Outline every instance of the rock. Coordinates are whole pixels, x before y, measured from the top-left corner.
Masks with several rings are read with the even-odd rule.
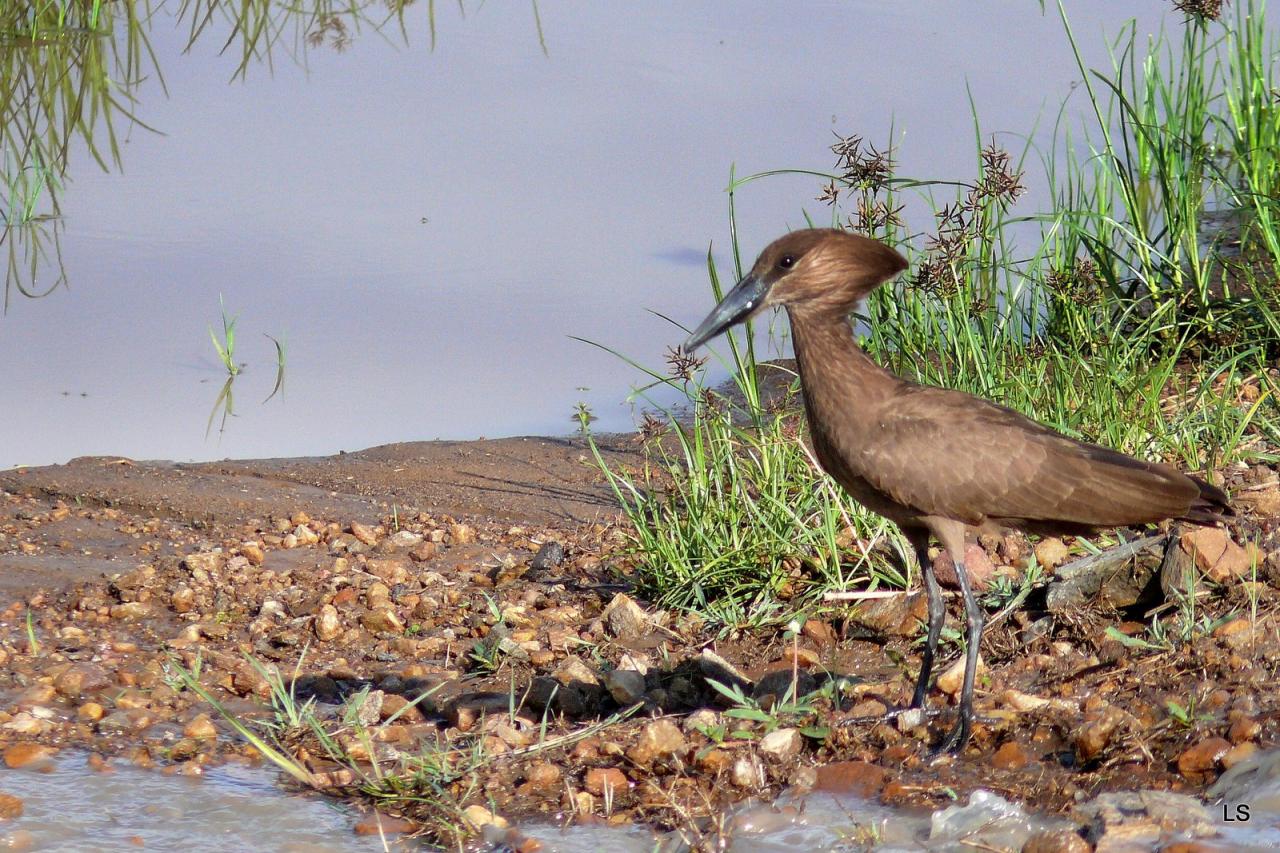
[[[382,559],[368,559],[366,566],[366,570],[391,586],[403,583],[408,580],[409,574],[408,569],[402,560],[396,559],[380,558]]]
[[[476,532],[471,526],[464,523],[456,523],[449,525],[448,532],[453,544],[470,544],[476,542]]]
[[[1160,839],[1183,833],[1206,837],[1216,832],[1213,816],[1203,804],[1191,796],[1167,791],[1143,790],[1100,794],[1092,800],[1076,807],[1071,814],[1072,818],[1087,828],[1086,840],[1096,843],[1108,836],[1118,839],[1123,838],[1130,846],[1111,849],[1155,850]]]
[[[537,761],[530,764],[525,772],[525,780],[533,787],[546,790],[559,787],[562,777],[562,773],[558,766],[548,761]]]
[[[1163,556],[1162,548],[1167,540],[1167,536],[1151,536],[1129,542],[1098,554],[1077,559],[1059,567],[1055,573],[1046,593],[1046,609],[1053,614],[1074,614],[1081,608],[1097,600],[1104,604],[1117,608],[1127,607],[1137,602],[1147,585],[1159,569]]]
[[[1228,738],[1231,742],[1236,744],[1255,739],[1262,732],[1262,726],[1258,721],[1250,717],[1241,715],[1233,721],[1228,733]]]
[[[1061,539],[1054,537],[1046,537],[1036,544],[1034,552],[1038,565],[1044,569],[1053,569],[1065,561],[1070,554],[1070,550]]]
[[[801,631],[802,635],[809,639],[822,648],[827,648],[835,645],[838,639],[836,631],[829,623],[818,619],[809,619],[804,622]]]
[[[423,535],[409,530],[400,530],[391,535],[387,541],[391,547],[398,549],[410,549],[420,544],[424,541]]]
[[[536,572],[545,571],[558,566],[563,562],[565,555],[565,550],[561,542],[549,541],[541,545],[530,562],[530,569]]]
[[[1212,582],[1221,583],[1247,576],[1261,560],[1258,554],[1251,554],[1232,540],[1226,530],[1216,527],[1198,527],[1183,534],[1179,540],[1179,546],[1194,558],[1196,565]]]
[[[707,679],[714,680],[730,688],[735,686],[748,690],[753,682],[734,665],[714,652],[709,648],[704,648],[700,654],[698,660],[699,668]]]
[[[683,723],[684,731],[691,733],[708,729],[713,729],[721,724],[721,715],[713,709],[701,708],[687,715]]]
[[[554,678],[563,685],[586,685],[592,687],[600,687],[600,680],[596,672],[579,658],[575,656],[568,656],[561,664],[554,673]]]
[[[1077,832],[1067,829],[1045,829],[1034,833],[1027,838],[1021,849],[1021,853],[1090,853],[1092,846]]]
[[[23,801],[18,797],[8,793],[0,793],[0,820],[11,820],[16,818],[22,816],[24,809]]]
[[[240,554],[246,558],[251,565],[258,566],[262,566],[265,561],[265,552],[257,543],[251,542],[244,542],[240,547]]]
[[[357,540],[365,545],[370,546],[375,545],[378,540],[378,534],[373,528],[360,522],[352,522],[349,526],[350,532]]]
[[[995,572],[995,568],[985,550],[978,543],[966,543],[965,547],[964,562],[967,576],[973,589],[980,592],[985,590]],[[944,550],[933,561],[934,570],[939,582],[944,588],[959,589],[959,586],[952,557]]]
[[[55,678],[53,684],[58,693],[70,699],[76,699],[86,694],[101,690],[112,684],[113,680],[103,668],[91,663],[80,662],[73,664]]]
[[[632,705],[644,698],[646,686],[644,677],[641,673],[631,670],[614,669],[605,675],[605,687],[613,698],[619,705],[626,706]]]
[[[6,747],[3,753],[3,759],[6,766],[12,769],[28,767],[35,765],[47,765],[58,752],[56,748],[36,743],[22,742]]]
[[[30,712],[23,711],[17,714],[11,719],[4,723],[2,727],[5,731],[26,736],[37,736],[45,734],[52,728],[52,724],[47,720],[41,718]]]
[[[111,607],[109,612],[112,619],[123,621],[137,621],[148,618],[154,614],[155,606],[149,602],[132,601],[120,604]]]
[[[372,633],[402,635],[405,629],[394,609],[388,606],[384,606],[367,611],[361,618],[361,624]]]
[[[356,823],[353,828],[356,835],[365,836],[378,836],[383,835],[406,834],[412,832],[416,829],[416,825],[407,820],[382,814],[376,811]]]
[[[184,728],[183,732],[186,737],[198,740],[212,740],[217,738],[217,729],[207,714],[201,712],[191,719]]]
[[[647,766],[656,760],[682,752],[686,746],[685,737],[676,724],[668,719],[659,719],[647,724],[641,733],[636,743],[627,753],[628,758],[636,764],[642,766]]]
[[[77,717],[81,720],[88,722],[95,722],[101,719],[105,714],[105,710],[103,706],[96,702],[86,702],[77,709]]]
[[[793,728],[780,728],[768,733],[760,740],[758,748],[761,755],[776,761],[784,761],[795,757],[801,752],[803,739],[799,731]]]
[[[630,597],[622,593],[617,593],[601,614],[601,619],[606,625],[611,636],[623,640],[631,640],[638,639],[649,631],[651,622],[650,616]]]
[[[215,573],[221,568],[226,555],[220,552],[190,553],[183,558],[182,565],[186,570],[199,579],[203,576],[203,582],[207,582],[209,575]]]
[[[734,761],[731,772],[731,780],[737,787],[747,790],[756,790],[762,788],[766,784],[765,769],[759,757],[751,753],[740,756]]]
[[[337,638],[342,632],[342,626],[337,609],[332,604],[324,604],[315,616],[314,625],[314,631],[318,639],[325,641],[331,641]]]
[[[171,596],[170,602],[173,610],[178,613],[187,613],[194,609],[195,603],[195,593],[191,588],[185,585],[180,585],[174,591]]]
[[[1231,743],[1222,737],[1212,737],[1201,741],[1189,748],[1179,755],[1177,762],[1179,773],[1186,778],[1197,783],[1204,782],[1215,773],[1219,761],[1231,748]]]
[[[494,714],[507,714],[512,706],[509,694],[496,692],[476,692],[458,695],[446,704],[443,713],[449,723],[464,732],[470,731],[482,717]]]
[[[507,820],[493,813],[483,806],[477,804],[466,807],[463,811],[464,818],[474,827],[481,829],[488,826],[493,826],[501,830],[508,826]]]
[[[1098,757],[1106,747],[1115,731],[1126,719],[1124,712],[1113,706],[1107,706],[1092,719],[1088,719],[1072,734],[1071,739],[1077,756],[1081,763],[1086,763]]]
[[[1258,747],[1253,742],[1244,742],[1233,745],[1220,759],[1220,762],[1224,768],[1228,770],[1246,760],[1251,758],[1259,752]]]
[[[961,657],[937,677],[937,688],[947,695],[956,696],[961,692],[966,662],[965,658]],[[975,677],[975,683],[987,669],[980,653],[977,662]]]
[[[409,558],[415,562],[426,562],[435,558],[439,552],[439,544],[431,541],[424,541],[408,552]]]
[[[857,602],[848,612],[850,620],[875,635],[909,637],[917,635],[921,625],[927,622],[927,595],[923,592],[915,592]]]
[[[596,796],[605,796],[607,791],[611,791],[613,796],[626,791],[629,786],[629,781],[625,774],[619,769],[610,767],[611,768],[592,768],[585,774],[583,786],[586,791]]]
[[[878,796],[888,779],[888,771],[877,765],[862,761],[844,761],[818,766],[815,789],[840,794],[847,794],[866,799],[873,799]]]
[[[1026,748],[1016,741],[1010,741],[1004,742],[991,758],[992,765],[998,769],[1009,770],[1016,770],[1025,767],[1032,759]]]

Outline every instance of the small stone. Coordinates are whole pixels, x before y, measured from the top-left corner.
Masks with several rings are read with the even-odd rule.
[[[456,523],[450,525],[448,529],[449,535],[453,544],[470,544],[476,542],[476,532],[471,526],[464,523]]]
[[[1251,742],[1243,742],[1235,745],[1222,756],[1220,761],[1224,769],[1229,769],[1237,764],[1254,755],[1259,751],[1257,745]]]
[[[605,677],[605,686],[609,693],[619,705],[627,706],[632,705],[644,698],[646,686],[644,677],[641,673],[631,670],[612,670]]]
[[[203,575],[207,581],[208,574],[217,572],[221,567],[226,556],[219,552],[190,553],[182,559],[182,566],[194,576]]]
[[[22,816],[24,809],[23,801],[18,797],[8,793],[0,793],[0,820],[11,820],[16,818]]]
[[[416,562],[425,562],[434,559],[437,555],[439,551],[439,546],[436,542],[424,541],[408,552],[409,558]]]
[[[779,728],[765,735],[760,741],[758,748],[760,753],[766,757],[778,761],[789,760],[799,754],[802,748],[803,740],[799,731],[793,728]]]
[[[636,765],[647,766],[654,761],[683,751],[686,746],[685,737],[676,724],[668,719],[658,719],[646,725],[636,743],[626,754]]]
[[[148,618],[154,613],[154,606],[149,602],[134,601],[120,604],[111,607],[109,612],[110,618],[122,621],[136,621]]]
[[[1021,849],[1021,853],[1090,853],[1092,846],[1076,832],[1066,829],[1048,829],[1038,831],[1027,838]]]
[[[1049,537],[1041,540],[1034,548],[1034,552],[1038,565],[1045,569],[1051,569],[1059,565],[1066,560],[1070,553],[1069,549],[1061,539],[1054,537]]]
[[[1255,739],[1263,731],[1260,723],[1251,717],[1241,716],[1232,723],[1228,733],[1228,739],[1233,743],[1237,744]]]
[[[963,682],[966,659],[961,657],[937,677],[936,685],[939,690],[948,695],[955,696],[959,694],[963,686]],[[975,681],[985,672],[986,668],[982,656],[979,655],[976,668]]]
[[[1119,709],[1113,706],[1108,706],[1094,718],[1088,720],[1072,734],[1072,741],[1077,755],[1082,763],[1093,760],[1105,749],[1115,731],[1126,719],[1125,714]]]
[[[627,790],[629,786],[629,780],[623,772],[616,768],[592,768],[585,774],[583,786],[588,792],[596,796],[605,796],[607,791],[611,791],[614,796]]]
[[[1177,760],[1178,769],[1181,775],[1194,782],[1207,781],[1206,777],[1215,772],[1218,762],[1231,748],[1231,743],[1222,737],[1211,737],[1197,743],[1180,754]]]
[[[561,770],[553,763],[546,761],[538,761],[530,764],[526,771],[525,777],[527,782],[533,787],[546,790],[559,786],[562,776]]]
[[[172,593],[170,601],[171,606],[176,613],[186,613],[194,609],[195,603],[195,593],[191,588],[185,585],[181,585]]]
[[[257,543],[247,542],[241,545],[240,552],[253,566],[261,566],[265,561],[265,552]]]
[[[733,763],[730,776],[732,781],[737,787],[748,790],[755,790],[763,787],[766,782],[765,769],[759,757],[752,753],[739,756]]]
[[[837,635],[833,627],[827,622],[816,619],[809,619],[802,625],[802,634],[823,648],[829,647],[835,644],[837,640]]]
[[[27,767],[37,764],[46,764],[57,754],[58,749],[40,744],[23,742],[11,745],[4,750],[3,759],[6,766],[12,769]]]
[[[81,662],[73,664],[55,678],[53,683],[56,691],[67,698],[76,699],[85,694],[100,690],[110,685],[112,680],[105,670],[94,664]]]
[[[623,640],[639,638],[648,632],[650,624],[650,617],[640,605],[623,593],[617,593],[601,614],[601,618],[605,623],[611,636]]]
[[[1007,741],[996,751],[991,760],[994,767],[1006,770],[1016,770],[1025,767],[1031,760],[1031,756],[1023,746],[1016,741]]]
[[[96,702],[88,702],[77,708],[77,717],[82,720],[89,722],[96,722],[102,718],[105,714],[105,710],[103,706]]]
[[[359,522],[352,522],[350,525],[350,532],[358,541],[368,546],[373,546],[377,541],[378,537],[376,531],[367,525]]]
[[[541,545],[531,561],[530,566],[533,571],[544,571],[558,566],[563,562],[565,555],[565,549],[560,542],[550,541]]]
[[[26,736],[38,736],[46,733],[52,728],[52,724],[46,719],[40,717],[33,713],[36,709],[32,708],[33,712],[21,712],[15,715],[2,726],[4,730]]]
[[[995,567],[984,549],[978,543],[966,543],[965,548],[964,561],[967,577],[973,590],[982,591],[986,589],[995,571]],[[934,560],[934,570],[940,584],[944,587],[957,590],[959,586],[952,557],[944,550]]]
[[[208,715],[201,712],[191,719],[184,728],[183,732],[186,737],[198,740],[211,740],[217,738],[217,730]]]
[[[399,559],[371,559],[367,561],[366,570],[391,586],[403,583],[408,579],[409,575],[406,565]]]
[[[1225,529],[1214,527],[1199,527],[1182,535],[1178,543],[1183,550],[1194,557],[1197,567],[1216,583],[1221,583],[1246,576],[1254,566],[1254,560],[1248,552],[1232,540]]]
[[[361,623],[366,629],[375,634],[380,633],[400,635],[404,633],[405,627],[392,607],[379,607],[365,613],[361,619]]]
[[[415,824],[407,820],[382,814],[376,811],[355,823],[353,828],[356,835],[365,836],[374,836],[412,833],[416,828]]]
[[[840,794],[851,794],[857,797],[868,799],[874,799],[883,788],[888,778],[888,771],[877,765],[862,761],[842,761],[818,767],[815,787],[819,790]]]

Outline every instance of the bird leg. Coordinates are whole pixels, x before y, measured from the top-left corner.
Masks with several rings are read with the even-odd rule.
[[[927,531],[909,533],[908,538],[914,548],[917,559],[921,569],[927,594],[928,608],[928,627],[927,642],[922,658],[919,675],[910,708],[923,708],[924,706],[938,643],[945,618],[945,607],[940,587],[927,552],[928,535]]]
[[[973,715],[973,692],[984,620],[984,614],[972,592],[963,559],[963,539],[959,541],[960,550],[948,549],[953,559],[956,575],[964,601],[967,625],[966,642],[966,659],[959,712],[959,719],[956,725],[934,751],[935,753],[948,752],[957,753],[962,750],[969,738]]]

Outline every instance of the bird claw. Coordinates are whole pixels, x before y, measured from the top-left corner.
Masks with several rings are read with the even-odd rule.
[[[959,754],[967,743],[970,735],[970,725],[968,719],[962,715],[958,722],[943,740],[929,751],[929,758],[935,758],[945,753],[954,754]]]

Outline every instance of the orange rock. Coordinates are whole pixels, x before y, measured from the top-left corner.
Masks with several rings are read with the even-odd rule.
[[[1186,750],[1177,758],[1178,771],[1185,777],[1193,781],[1204,781],[1204,777],[1215,770],[1219,761],[1231,748],[1231,743],[1222,737],[1211,737],[1199,742]]]
[[[0,793],[0,820],[10,820],[19,817],[23,814],[24,808],[23,802],[19,797],[6,793]]]
[[[985,590],[995,572],[995,567],[984,549],[976,543],[966,543],[964,559],[967,576],[973,589],[977,591]],[[940,584],[946,588],[959,589],[953,561],[949,555],[944,551],[934,559],[934,570]]]
[[[1233,541],[1225,530],[1214,527],[1201,527],[1183,534],[1179,543],[1183,550],[1194,557],[1197,566],[1212,582],[1221,583],[1248,575],[1254,566],[1254,557]]]
[[[412,822],[396,817],[384,815],[376,811],[355,824],[354,831],[358,835],[402,834],[412,832],[416,827]]]
[[[30,766],[34,764],[46,762],[59,752],[56,748],[36,743],[17,743],[4,749],[3,758],[6,766],[13,769]]]
[[[629,781],[625,774],[616,768],[594,768],[587,771],[584,780],[584,788],[590,793],[597,796],[604,796],[607,789],[612,791],[615,796],[619,793],[626,791],[629,786]]]
[[[1016,741],[1008,741],[1001,746],[992,757],[992,765],[998,769],[1015,770],[1026,766],[1031,760],[1031,756],[1023,746]]]
[[[819,766],[817,770],[816,789],[838,793],[847,793],[868,799],[877,796],[883,788],[888,776],[888,771],[877,765],[862,761],[845,761]]]

